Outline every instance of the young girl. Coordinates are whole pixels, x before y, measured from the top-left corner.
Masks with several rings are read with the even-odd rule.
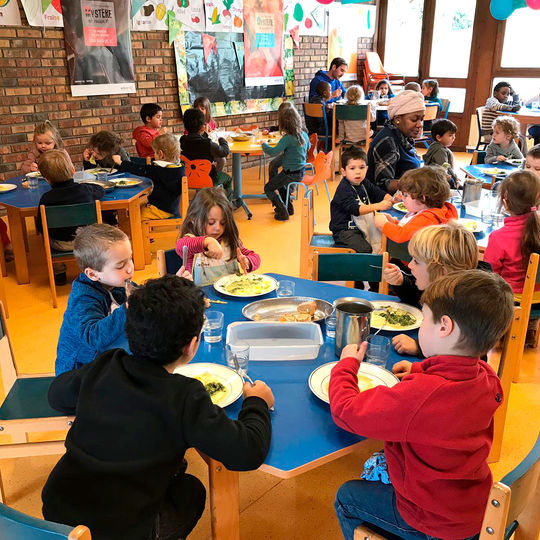
[[[196,108],[202,111],[205,115],[205,119],[208,132],[214,131],[217,127],[216,122],[212,116],[210,100],[205,96],[201,96],[196,98],[193,104],[193,108]]]
[[[207,188],[199,191],[191,203],[182,226],[181,233],[176,245],[176,251],[182,258],[184,246],[187,246],[187,261],[182,261],[187,271],[192,273],[195,284],[201,286],[210,284],[223,276],[241,271],[248,272],[256,270],[260,265],[260,257],[256,253],[245,248],[240,241],[238,229],[233,217],[232,208],[222,188]]]
[[[83,163],[84,169],[89,169],[97,167],[109,168],[113,168],[115,164],[112,155],[120,155],[122,161],[130,161],[129,155],[125,149],[121,147],[122,141],[120,136],[110,131],[103,130],[95,134],[91,137],[87,146],[83,153]]]
[[[390,83],[387,79],[383,79],[377,83],[375,90],[379,94],[377,99],[375,92],[370,92],[368,95],[368,99],[373,100],[386,100],[390,99],[394,97],[391,87]],[[372,125],[372,129],[376,130],[377,126],[383,126],[388,119],[388,114],[387,110],[376,110],[376,123]]]
[[[42,154],[43,153],[48,150],[63,148],[64,146],[61,136],[56,127],[47,120],[47,121],[40,123],[35,126],[34,134],[33,145],[28,155],[27,160],[22,163],[21,170],[22,175],[38,171],[37,161]]]
[[[403,202],[408,212],[399,222],[387,214],[378,214],[374,216],[375,224],[386,236],[395,242],[401,243],[409,241],[416,231],[427,226],[445,223],[452,219],[458,219],[457,209],[450,203],[446,202],[450,195],[450,190],[444,169],[437,166],[426,166],[419,169],[413,169],[406,172],[398,182],[398,189],[403,193]]]
[[[520,126],[518,121],[509,116],[499,116],[494,120],[492,125],[493,129],[492,139],[486,149],[485,162],[489,164],[504,161],[508,159],[523,159],[523,156],[514,140],[519,134],[519,130]]]
[[[522,292],[530,254],[534,252],[540,252],[540,219],[536,210],[540,205],[540,178],[528,170],[519,170],[509,175],[502,182],[499,188],[500,205],[511,215],[505,218],[503,227],[490,233],[488,244],[484,254],[484,261],[490,263],[495,272],[501,275],[509,284],[518,300]],[[540,302],[540,290],[534,295],[534,302]]]
[[[295,108],[291,106],[283,109],[278,118],[279,129],[283,136],[274,148],[265,143],[262,144],[262,148],[265,153],[273,157],[283,153],[282,170],[271,177],[265,187],[265,193],[275,208],[275,220],[286,221],[294,212],[291,200],[286,208],[284,202],[287,195],[288,187],[291,182],[299,182],[303,178],[307,155],[310,145],[307,134],[303,131],[301,118]]]
[[[439,89],[438,81],[434,79],[425,79],[422,84],[421,92],[424,96],[424,98],[427,103],[436,103],[438,106],[438,114],[441,113],[443,107],[440,98],[438,97]],[[430,131],[432,123],[432,120],[426,120],[423,127],[425,131]]]
[[[367,120],[363,121],[351,120],[341,120],[339,123],[339,136],[340,140],[349,142],[355,144],[365,140],[366,138],[366,126]],[[360,101],[364,99],[364,92],[362,88],[356,84],[347,89],[346,95],[347,105],[358,105]],[[370,121],[376,121],[376,106],[370,101]]]

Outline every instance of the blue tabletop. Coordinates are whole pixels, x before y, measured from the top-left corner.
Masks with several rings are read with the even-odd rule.
[[[485,183],[491,183],[493,176],[485,173],[484,170],[496,168],[505,170],[509,171],[509,173],[517,170],[519,166],[503,162],[498,162],[493,164],[481,164],[465,166],[461,169],[474,178],[481,180]],[[504,177],[500,175],[500,179],[503,179]]]
[[[43,179],[40,179],[37,189],[26,189],[21,186],[21,182],[25,180],[25,176],[9,179],[8,183],[17,185],[17,189],[4,193],[0,193],[0,206],[5,205],[22,209],[27,208],[37,208],[42,195],[51,189],[50,185]],[[129,188],[116,188],[112,190],[106,191],[105,195],[101,200],[102,202],[111,201],[123,201],[128,200],[152,186],[152,182],[146,178],[124,173],[118,173],[110,176],[116,178],[120,178],[128,176],[143,180],[143,184]]]

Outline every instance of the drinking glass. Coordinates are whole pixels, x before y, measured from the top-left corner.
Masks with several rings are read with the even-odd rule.
[[[96,180],[100,182],[107,182],[108,180],[108,172],[98,172],[96,176]]]
[[[492,226],[493,224],[493,212],[491,208],[489,207],[487,207],[482,208],[482,214],[481,218],[482,222],[488,225],[488,226]]]
[[[227,345],[226,350],[226,359],[227,363],[230,367],[236,371],[236,367],[234,361],[234,355],[236,355],[236,359],[238,363],[239,369],[239,374],[242,376],[246,375],[248,371],[249,355],[250,348],[249,344],[240,342],[234,345]]]
[[[295,289],[295,285],[294,281],[286,280],[280,280],[278,284],[277,297],[289,297],[294,295]]]
[[[222,312],[209,310],[211,311],[206,311],[205,315],[206,319],[204,326],[204,341],[208,343],[216,343],[221,341],[222,337],[222,333],[224,321],[224,315]]]
[[[29,176],[27,177],[28,185],[29,189],[37,189],[39,184],[39,177],[37,176]]]
[[[373,364],[385,368],[390,352],[390,339],[384,336],[375,335],[371,335],[367,337],[368,347],[366,353],[366,363]]]
[[[493,229],[497,229],[501,228],[504,224],[504,214],[500,213],[494,213],[493,216]]]
[[[329,338],[335,338],[336,330],[336,324],[337,322],[335,313],[332,314],[332,315],[327,318],[325,322],[326,328],[326,336]]]

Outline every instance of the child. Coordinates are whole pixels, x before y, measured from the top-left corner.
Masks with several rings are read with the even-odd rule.
[[[263,463],[270,445],[271,425],[269,409],[274,403],[273,391],[261,380],[243,387],[244,400],[237,420],[230,419],[224,409],[213,404],[203,384],[194,378],[174,373],[175,368],[187,364],[197,352],[204,319],[204,294],[192,282],[172,275],[147,281],[143,287],[135,289],[129,299],[125,328],[131,354],[122,349],[109,350],[87,365],[59,376],[53,381],[49,390],[49,402],[53,408],[76,417],[66,439],[66,453],[55,466],[42,490],[43,512],[46,519],[73,525],[84,524],[90,528],[94,538],[145,540],[186,538],[202,515],[205,504],[205,489],[197,478],[186,473],[185,451],[191,446],[219,461],[230,470],[254,470]],[[84,489],[73,489],[73,482],[84,485]]]
[[[418,338],[427,359],[416,363],[401,361],[394,365],[393,371],[402,381],[391,388],[383,385],[359,392],[357,374],[368,344],[346,346],[337,365],[332,369],[329,387],[329,397],[332,416],[337,425],[358,435],[384,440],[384,452],[391,484],[361,480],[348,481],[340,487],[336,496],[335,507],[342,531],[347,540],[353,540],[354,528],[364,523],[384,537],[391,532],[393,538],[469,538],[480,531],[492,479],[487,460],[493,437],[493,416],[503,399],[501,383],[492,368],[478,357],[488,352],[508,329],[513,316],[513,300],[510,288],[498,275],[477,270],[455,272],[434,281],[423,294],[423,319]]]
[[[313,132],[323,136],[327,135],[331,137],[332,116],[332,112],[328,103],[331,98],[331,86],[329,82],[321,81],[315,86],[316,94],[309,99],[309,103],[321,104],[325,107],[326,113],[326,120],[328,128],[328,134],[325,130],[324,118],[315,117],[306,115],[305,119],[306,123],[306,127],[310,136]]]
[[[193,274],[194,282],[199,286],[210,284],[221,277],[238,271],[249,272],[256,270],[260,265],[260,257],[254,252],[249,250],[243,246],[240,240],[237,226],[234,220],[231,206],[222,189],[218,188],[207,188],[199,191],[189,206],[187,214],[182,225],[180,236],[176,244],[176,252],[183,257],[183,249],[186,245],[188,249],[187,261],[182,261],[187,270]]]
[[[355,144],[366,140],[366,125],[368,120],[357,121],[355,120],[340,120],[338,128],[339,137],[342,142],[345,141]],[[347,105],[358,105],[360,100],[364,100],[364,93],[362,88],[356,84],[348,88],[346,93]],[[376,108],[373,103],[369,103],[369,109],[370,123],[376,120]],[[373,132],[371,130],[370,136]]]
[[[158,104],[152,103],[147,103],[142,105],[140,112],[141,119],[144,125],[136,127],[131,136],[135,141],[136,150],[139,157],[154,157],[154,150],[151,143],[155,138],[161,134],[166,133],[166,128],[162,128],[163,113],[161,108]]]
[[[129,161],[123,161],[119,155],[113,155],[113,159],[119,171],[146,177],[151,179],[154,185],[151,193],[148,198],[148,204],[141,209],[141,220],[156,219],[166,219],[178,215],[178,208],[182,185],[182,178],[185,174],[185,169],[180,160],[180,146],[176,136],[169,134],[161,134],[152,141],[152,147],[156,158],[152,165],[139,165]]]
[[[519,134],[519,122],[510,116],[498,116],[492,123],[493,130],[492,139],[486,149],[485,162],[489,164],[504,161],[508,159],[523,159],[523,155],[516,144],[514,140]]]
[[[405,84],[403,88],[403,90],[412,90],[417,92],[422,93],[422,88],[419,83],[415,82],[410,82],[406,84]]]
[[[307,134],[303,131],[301,119],[295,108],[293,106],[284,109],[282,114],[278,118],[280,132],[284,135],[274,148],[265,143],[262,144],[262,149],[268,155],[275,156],[283,152],[282,165],[282,170],[270,178],[264,188],[266,196],[270,199],[274,207],[276,220],[285,221],[294,213],[292,202],[286,207],[284,203],[287,196],[288,187],[291,182],[299,182],[303,178],[308,150],[311,146]]]
[[[434,120],[431,129],[431,136],[433,141],[425,155],[423,157],[425,165],[437,165],[441,166],[446,170],[447,178],[451,187],[454,188],[458,186],[459,181],[454,169],[454,159],[452,151],[448,148],[453,144],[457,132],[457,128],[456,124],[449,120],[445,119]]]
[[[217,129],[217,125],[212,115],[211,106],[210,102],[208,98],[203,96],[199,96],[201,97],[196,98],[193,104],[193,108],[201,110],[205,116],[206,127],[205,129],[206,133],[211,133]],[[226,163],[226,157],[215,158],[215,166],[217,171],[223,171],[225,167]]]
[[[123,161],[129,161],[129,155],[125,149],[121,147],[122,141],[120,136],[112,132],[103,130],[93,135],[90,139],[88,144],[83,153],[83,165],[84,169],[89,169],[97,167],[107,168],[111,169],[114,168],[114,162],[112,156],[116,154],[120,155]]]
[[[445,223],[452,219],[458,219],[457,209],[450,203],[446,202],[450,195],[450,190],[444,170],[439,167],[426,166],[422,168],[407,171],[398,182],[398,189],[403,193],[403,202],[408,212],[399,223],[393,218],[386,214],[376,214],[374,218],[376,226],[390,239],[399,243],[407,242],[417,230],[430,225]]]
[[[504,226],[490,234],[487,246],[484,255],[484,260],[490,264],[495,272],[499,274],[509,283],[517,297],[522,293],[530,254],[540,252],[540,219],[536,209],[540,206],[540,178],[530,171],[520,170],[508,175],[502,182],[499,188],[499,194],[500,204],[511,216],[504,219]],[[540,302],[540,293],[535,293],[534,302]]]
[[[27,160],[22,163],[21,170],[22,175],[38,171],[38,166],[37,162],[39,157],[46,151],[54,149],[61,149],[65,147],[59,132],[56,127],[47,120],[47,121],[40,123],[35,126],[33,144],[32,148],[28,154]]]
[[[205,131],[205,115],[201,110],[194,108],[186,110],[183,121],[188,134],[181,137],[180,142],[182,154],[189,160],[201,159],[210,161],[212,164],[210,175],[214,186],[223,186],[230,200],[232,197],[232,178],[225,173],[216,169],[216,161],[220,158],[225,158],[229,153],[229,147],[227,142],[224,138],[220,137],[217,144],[210,140]]]
[[[499,116],[496,111],[506,111],[517,112],[520,108],[519,96],[514,91],[508,82],[501,81],[495,85],[493,92],[493,96],[488,98],[484,107],[482,114],[482,134],[487,141],[490,141],[493,127],[493,121]],[[508,100],[511,96],[511,101]]]
[[[531,171],[539,177],[540,177],[540,143],[530,148],[526,156],[525,164],[524,168]]]
[[[533,138],[534,146],[540,144],[540,125],[536,124],[538,125],[533,125],[529,126],[528,131],[529,136]],[[540,93],[539,93],[533,97],[524,102],[525,107],[532,108],[533,104],[536,104],[537,109],[540,102]]]
[[[392,91],[390,82],[384,78],[378,82],[375,88],[375,92],[370,92],[368,95],[368,99],[373,100],[388,100],[394,97],[394,95]],[[372,129],[376,130],[377,126],[382,127],[389,118],[387,110],[376,110],[376,122],[374,125],[372,122]],[[378,94],[374,93],[377,92]]]
[[[427,79],[422,82],[421,92],[423,95],[426,102],[431,103],[436,103],[439,107],[439,113],[441,112],[443,107],[440,98],[438,97],[439,91],[439,87],[437,79]]]
[[[331,218],[329,226],[336,244],[354,249],[358,253],[380,252],[381,235],[379,230],[374,226],[373,215],[376,211],[389,209],[392,205],[392,197],[365,178],[367,170],[367,158],[365,152],[361,149],[353,146],[342,153],[340,171],[343,177],[336,190],[330,206]]]
[[[278,174],[280,166],[282,166],[283,154],[281,153],[272,159],[269,164],[268,171],[268,177],[270,178]],[[279,132],[279,126],[280,118],[283,114],[283,111],[294,106],[290,101],[285,101],[280,104],[277,112],[278,126],[271,126],[268,130],[268,132]]]

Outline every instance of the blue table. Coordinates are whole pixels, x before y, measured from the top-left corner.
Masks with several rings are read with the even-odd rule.
[[[490,169],[497,168],[509,171],[509,173],[517,170],[518,166],[511,164],[503,162],[498,162],[493,164],[482,164],[470,165],[462,167],[462,170],[468,175],[474,178],[482,181],[487,184],[491,184],[495,175],[490,175],[483,172],[486,169]]]
[[[25,218],[37,216],[39,200],[43,194],[51,189],[46,181],[40,180],[37,189],[24,189],[20,183],[26,178],[22,176],[8,180],[9,182],[16,185],[18,189],[4,193],[0,193],[0,206],[6,207],[14,254],[17,279],[19,284],[28,283],[29,279],[28,262],[26,252],[28,248],[27,243]],[[152,182],[146,178],[136,177],[143,179],[143,184],[130,188],[118,188],[107,192],[101,202],[102,210],[114,210],[127,211],[129,215],[129,227],[133,252],[134,265],[136,270],[144,269],[144,255],[140,208],[140,199],[151,190]],[[135,175],[115,174],[115,178]]]

